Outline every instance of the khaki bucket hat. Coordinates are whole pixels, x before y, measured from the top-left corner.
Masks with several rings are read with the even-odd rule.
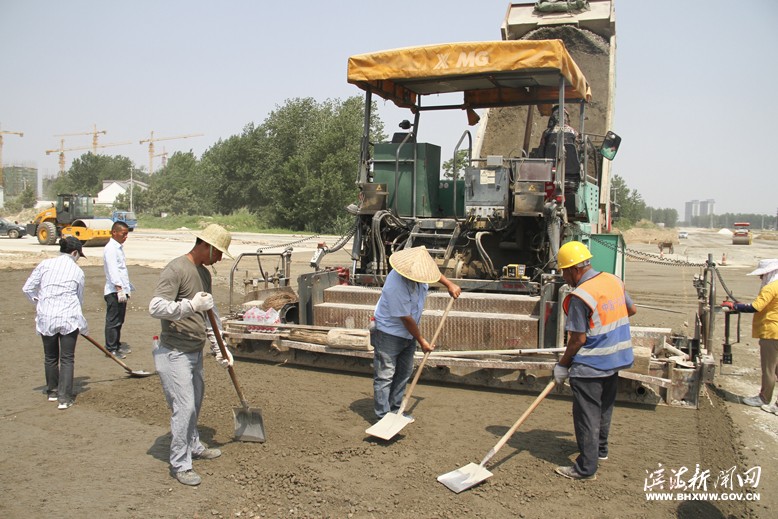
[[[228,248],[231,242],[231,233],[218,224],[210,224],[202,232],[192,232],[193,235],[205,242],[211,245],[219,250],[229,258],[234,260],[233,256],[229,253]]]
[[[441,274],[435,262],[425,247],[420,246],[399,251],[392,254],[389,259],[390,265],[402,276],[413,281],[421,283],[434,283],[440,280]]]

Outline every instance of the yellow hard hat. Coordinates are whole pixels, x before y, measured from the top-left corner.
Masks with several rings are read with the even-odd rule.
[[[557,258],[558,268],[563,269],[570,268],[593,257],[588,248],[583,243],[576,241],[571,241],[561,246],[558,252]]]

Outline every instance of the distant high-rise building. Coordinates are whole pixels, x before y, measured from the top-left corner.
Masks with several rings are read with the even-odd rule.
[[[714,205],[716,200],[710,199],[700,201],[699,208],[699,216],[703,217],[715,214]]]
[[[685,203],[685,215],[684,219],[687,224],[691,224],[694,217],[699,216],[700,212],[700,204],[699,200],[693,200]]]

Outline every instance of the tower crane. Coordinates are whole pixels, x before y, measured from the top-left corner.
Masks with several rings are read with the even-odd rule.
[[[23,137],[23,132],[9,131],[0,130],[0,187],[4,186],[3,181],[3,164],[2,159],[3,137],[4,134],[14,134]]]
[[[200,133],[194,134],[190,134],[166,137],[154,137],[154,131],[151,131],[150,138],[138,141],[140,144],[149,143],[149,169],[148,173],[151,174],[153,173],[153,159],[155,155],[154,152],[154,143],[158,141],[180,139],[203,136],[204,134]]]
[[[59,173],[60,175],[64,174],[65,168],[65,159],[64,152],[69,151],[90,150],[92,149],[109,147],[123,145],[127,145],[132,143],[132,141],[128,141],[113,143],[109,143],[97,145],[65,148],[64,145],[64,139],[61,139],[60,146],[58,149],[46,150],[47,155],[57,152],[59,153]]]
[[[93,130],[90,132],[81,132],[55,135],[55,137],[63,137],[81,135],[93,135],[92,144],[92,150],[93,154],[97,155],[98,141],[98,134],[105,134],[108,132],[105,130],[96,130],[96,124],[93,124]]]
[[[167,161],[168,153],[163,145],[163,151],[160,153],[154,155],[154,157],[162,157],[162,166],[160,166],[164,169],[166,165]]]

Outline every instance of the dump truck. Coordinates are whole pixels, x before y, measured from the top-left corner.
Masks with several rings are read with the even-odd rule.
[[[746,222],[737,222],[733,224],[734,229],[732,237],[732,241],[733,245],[752,245],[753,236],[750,228],[750,223]]]
[[[587,10],[546,13],[535,8],[535,3],[511,4],[502,29],[503,40],[406,47],[349,57],[347,81],[364,91],[364,120],[357,178],[359,203],[348,208],[354,218],[353,230],[329,250],[321,246],[310,262],[315,271],[298,277],[295,296],[289,277],[290,249],[276,255],[280,266],[272,273],[260,267],[260,278],[245,278],[242,306],[225,321],[235,356],[370,373],[372,358],[367,329],[394,252],[408,247],[425,246],[442,272],[464,290],[449,314],[423,378],[457,384],[540,391],[565,345],[563,299],[570,291],[555,265],[559,247],[570,239],[585,242],[592,251],[594,268],[624,277],[624,244],[620,235],[610,234],[610,161],[616,157],[621,138],[611,130],[614,89],[615,16],[612,1],[591,1]],[[620,400],[696,407],[700,382],[711,375],[711,358],[701,349],[699,338],[673,337],[670,329],[632,328],[637,366],[621,373]],[[451,176],[441,176],[442,145],[422,139],[425,116],[444,110],[462,114],[462,132],[457,142],[451,142]],[[376,96],[409,112],[389,140],[375,143],[371,137],[371,109]],[[432,336],[450,298],[445,290],[432,286],[420,325],[423,336]],[[349,270],[318,269],[322,256],[341,247],[353,237]],[[272,322],[249,323],[241,319],[240,312],[280,296]],[[667,352],[667,345],[695,360],[692,366],[653,360]],[[265,260],[274,253],[262,251],[238,257],[230,277],[230,285],[243,259]]]
[[[93,199],[90,195],[76,194],[58,194],[56,201],[36,215],[33,221],[26,226],[27,234],[37,236],[38,242],[42,245],[54,245],[60,237],[74,236],[86,246],[104,246],[111,238],[110,231],[113,221],[109,219],[98,219],[94,217],[94,204]]]

